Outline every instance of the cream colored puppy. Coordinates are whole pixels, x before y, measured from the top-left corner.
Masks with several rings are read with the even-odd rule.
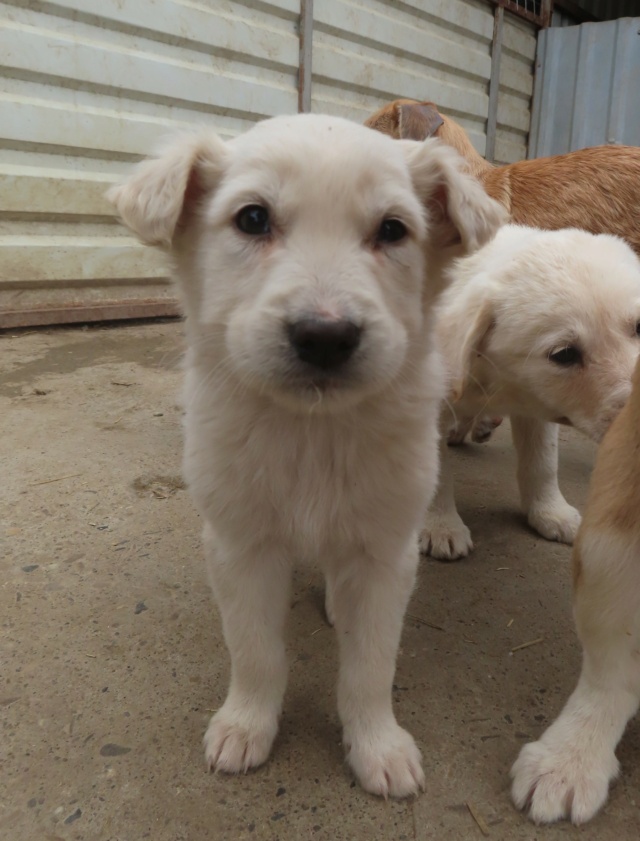
[[[440,302],[437,333],[451,374],[450,407],[442,416],[443,430],[455,419],[509,414],[518,461],[518,481],[522,505],[531,526],[547,539],[573,543],[580,521],[579,512],[565,501],[558,486],[557,423],[573,425],[591,439],[599,441],[629,395],[631,376],[640,347],[640,262],[630,247],[618,238],[571,229],[551,232],[506,225],[486,247],[455,264],[450,273],[453,281]],[[471,534],[456,510],[452,478],[443,435],[441,481],[421,538],[421,549],[437,558],[452,559],[467,555],[472,547]]]
[[[578,684],[559,717],[536,743],[525,745],[512,769],[514,801],[519,808],[526,808],[534,821],[545,824],[566,816],[577,824],[589,821],[606,801],[610,781],[617,776],[619,769],[615,749],[629,719],[638,709],[640,692],[640,360],[636,366],[631,398],[611,427],[599,449],[583,521],[573,552],[574,590],[574,610],[578,633],[583,649],[583,668]]]
[[[447,248],[475,248],[495,233],[502,211],[471,178],[460,173],[458,155],[438,143],[399,143],[345,120],[309,115],[266,120],[228,143],[209,132],[180,139],[157,158],[147,161],[111,196],[126,223],[146,242],[169,244],[187,315],[185,476],[204,522],[204,549],[231,659],[231,683],[225,702],[211,720],[204,742],[209,768],[240,773],[267,760],[276,734],[287,678],[284,631],[294,561],[315,560],[325,568],[340,651],[338,702],[348,760],[362,786],[373,793],[403,797],[419,791],[424,781],[419,750],[410,734],[399,726],[392,711],[392,683],[403,618],[418,563],[417,531],[437,480],[437,421],[444,389],[443,367],[435,349],[431,302],[441,281],[436,270]]]

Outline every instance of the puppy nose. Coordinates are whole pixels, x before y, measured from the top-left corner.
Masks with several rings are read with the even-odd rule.
[[[330,369],[344,364],[352,355],[359,345],[362,329],[350,320],[344,319],[327,319],[311,317],[301,319],[288,325],[288,334],[290,342],[300,360],[323,369]]]

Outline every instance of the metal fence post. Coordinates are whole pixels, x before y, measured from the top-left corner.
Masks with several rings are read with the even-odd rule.
[[[500,71],[504,20],[504,10],[502,6],[496,6],[494,13],[494,24],[491,57],[491,73],[489,87],[489,97],[486,138],[485,158],[493,163],[495,153],[500,77]]]
[[[313,0],[300,0],[299,41],[299,67],[298,90],[298,112],[306,113],[311,111],[312,58],[313,22]]]

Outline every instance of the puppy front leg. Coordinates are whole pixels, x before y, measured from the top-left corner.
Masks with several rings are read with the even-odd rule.
[[[410,734],[398,725],[392,711],[392,685],[404,614],[413,587],[419,555],[414,539],[398,560],[380,559],[371,555],[357,557],[343,564],[333,577],[333,612],[340,650],[340,666],[338,690],[338,708],[344,730],[344,742],[349,762],[363,789],[381,796],[405,797],[416,793],[425,786],[420,752]]]
[[[527,810],[535,823],[547,823],[566,817],[578,825],[591,819],[606,801],[610,781],[617,776],[619,767],[615,749],[629,718],[636,712],[640,698],[640,619],[637,609],[637,595],[640,584],[637,546],[624,546],[617,537],[586,532],[581,542],[585,576],[577,583],[575,612],[579,635],[583,648],[583,668],[578,684],[557,720],[548,728],[539,741],[524,746],[511,771],[513,780],[512,795],[517,807]]]
[[[438,487],[434,498],[425,516],[425,523],[419,539],[420,551],[437,559],[452,560],[467,556],[473,547],[470,531],[461,518],[457,510],[455,500],[454,478],[447,446],[447,434],[441,434],[439,445],[439,453],[440,467]]]
[[[263,763],[267,759],[276,734],[288,672],[284,641],[284,626],[290,601],[291,565],[274,550],[257,549],[247,557],[246,549],[237,554],[231,547],[218,545],[211,530],[205,527],[205,548],[212,587],[221,613],[225,640],[231,659],[231,682],[225,702],[211,719],[204,738],[205,756],[209,769],[234,773],[244,772]]]
[[[558,428],[556,424],[519,416],[511,416],[512,437],[517,454],[517,476],[523,510],[526,514],[531,527],[547,539],[573,544],[581,519],[579,512],[566,502],[558,486]]]

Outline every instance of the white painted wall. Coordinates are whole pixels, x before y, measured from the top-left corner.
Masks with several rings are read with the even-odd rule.
[[[118,224],[103,196],[106,189],[165,134],[185,127],[209,125],[226,137],[241,132],[261,117],[297,111],[299,0],[8,0],[0,3],[0,199],[0,326],[175,312],[175,303],[162,254],[137,244]],[[401,96],[432,100],[464,125],[480,153],[484,153],[494,7],[483,0],[314,0],[312,109],[363,120],[384,102]],[[525,157],[535,44],[533,28],[505,14],[505,44],[503,48],[496,156],[504,162]]]

